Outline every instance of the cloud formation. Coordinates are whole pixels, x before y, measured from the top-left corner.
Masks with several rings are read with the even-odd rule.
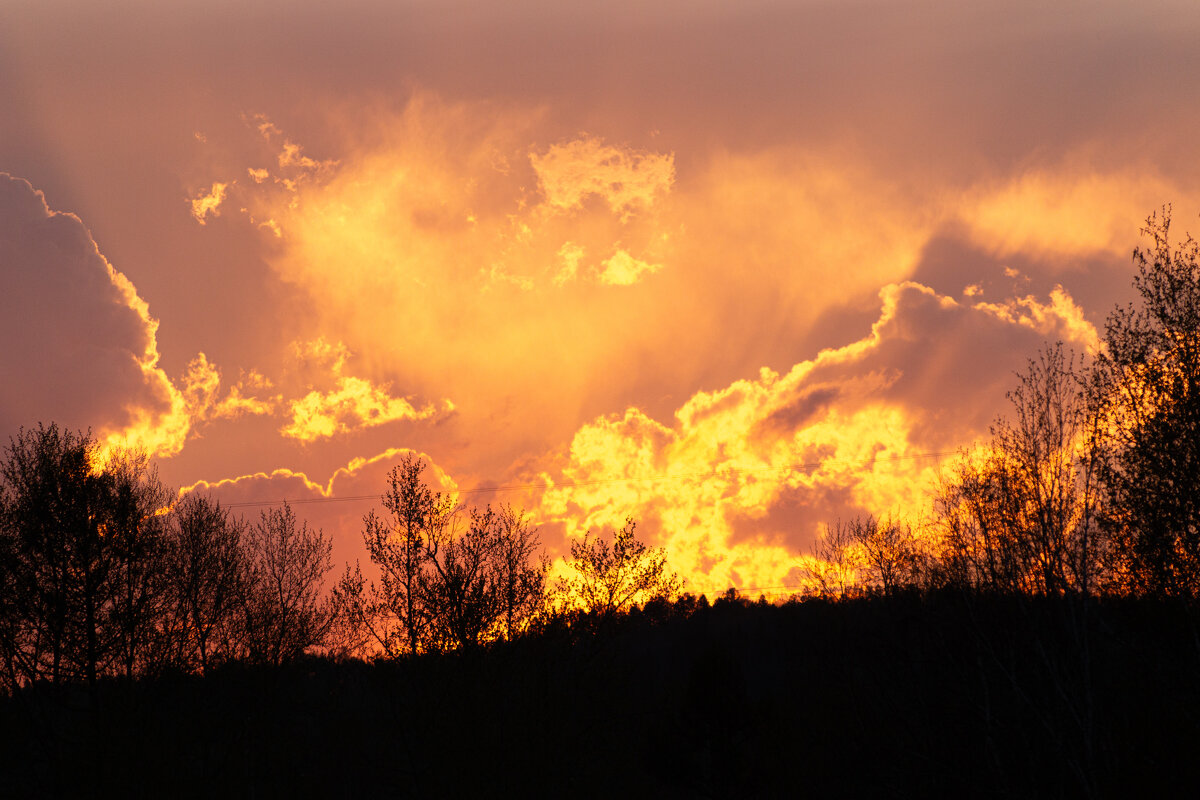
[[[626,219],[636,212],[650,208],[658,198],[669,191],[675,177],[674,158],[671,154],[632,151],[605,144],[597,137],[590,136],[549,146],[545,153],[530,153],[530,160],[547,205],[562,212],[581,208],[586,198],[594,195],[604,201],[611,210]]]
[[[661,264],[653,264],[642,261],[633,257],[624,250],[618,249],[612,256],[601,263],[602,269],[597,277],[601,284],[616,286],[629,286],[635,284],[645,275],[654,273],[663,268]]]
[[[3,425],[53,418],[172,455],[163,473],[178,484],[239,474],[246,498],[309,475],[322,487],[347,464],[401,447],[423,452],[466,487],[553,478],[558,490],[505,495],[542,509],[553,547],[587,525],[620,524],[630,512],[700,580],[786,581],[820,524],[860,509],[915,508],[932,465],[917,454],[954,448],[985,431],[1022,361],[1046,337],[1093,349],[1107,309],[1128,298],[1129,251],[1148,212],[1173,201],[1179,230],[1200,206],[1200,172],[1191,132],[1200,120],[1199,11],[1173,3],[1093,2],[1087,12],[1034,2],[846,3],[811,2],[551,4],[401,4],[372,0],[290,14],[252,4],[196,8],[120,2],[54,16],[52,3],[14,3],[0,32],[0,168],[20,174],[86,221],[50,213],[27,185],[4,190],[5,378]],[[565,482],[632,476],[638,480],[569,488]]]
[[[0,397],[0,427],[9,432],[52,420],[69,427],[91,428],[98,440],[144,447],[154,455],[171,455],[181,450],[190,426],[188,402],[159,366],[156,321],[130,281],[104,258],[84,224],[74,214],[51,211],[43,195],[22,179],[0,172],[0,326],[5,377]]]
[[[440,408],[431,404],[417,410],[407,399],[390,397],[386,387],[375,387],[368,380],[347,376],[338,376],[336,389],[326,392],[311,391],[303,397],[289,403],[290,422],[280,430],[283,436],[308,442],[364,428],[371,428],[391,422],[406,420],[427,420],[439,414],[453,412],[453,404],[446,400]]]
[[[704,591],[721,591],[725,586],[798,588],[809,550],[822,525],[854,513],[892,513],[919,519],[937,479],[939,459],[949,460],[957,447],[984,433],[993,416],[1003,410],[1003,396],[1012,375],[1048,336],[1082,349],[1094,343],[1096,331],[1077,319],[1077,308],[1061,290],[1043,302],[1030,296],[1005,303],[964,303],[912,282],[886,286],[880,293],[880,313],[866,337],[798,363],[782,374],[767,369],[718,390],[698,392],[677,409],[670,424],[659,422],[635,407],[584,424],[544,476],[563,485],[544,494],[539,516],[574,537],[591,528],[619,527],[627,515],[640,520],[647,535],[668,548],[672,564]],[[978,353],[987,351],[997,362],[980,369]]]
[[[191,211],[192,215],[200,225],[205,225],[210,215],[215,217],[220,215],[220,207],[225,198],[228,184],[221,182],[214,182],[208,192],[202,192],[191,200]]]
[[[417,409],[408,399],[393,397],[389,394],[390,385],[375,386],[367,379],[344,374],[346,362],[352,355],[343,343],[318,338],[312,341],[292,343],[292,353],[300,372],[308,378],[310,387],[306,394],[287,403],[287,413],[291,420],[280,429],[282,436],[306,443],[333,436],[398,421],[421,421],[452,413],[455,405],[448,400]],[[328,390],[312,389],[312,381],[327,383],[331,380],[335,384]]]

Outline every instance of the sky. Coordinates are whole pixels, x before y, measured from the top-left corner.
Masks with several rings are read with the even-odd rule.
[[[336,561],[366,559],[360,529],[391,468],[408,453],[426,460],[431,481],[469,503],[507,502],[527,510],[552,555],[588,530],[604,534],[631,517],[696,591],[795,587],[821,527],[865,512],[919,519],[954,453],[987,435],[1025,363],[1047,341],[1094,353],[1113,306],[1133,300],[1131,254],[1147,217],[1170,203],[1177,236],[1199,227],[1200,9],[1188,2],[834,1],[640,3],[466,2],[232,3],[9,1],[0,15],[0,440],[43,422],[89,430],[104,445],[146,448],[169,486],[209,492],[250,517],[283,498],[334,539]]]

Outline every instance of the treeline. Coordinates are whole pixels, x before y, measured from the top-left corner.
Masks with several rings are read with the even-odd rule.
[[[571,545],[570,576],[552,583],[547,580],[551,564],[525,514],[509,505],[462,508],[448,495],[433,491],[423,480],[424,463],[409,454],[391,472],[382,502],[386,515],[368,514],[364,521],[363,541],[380,578],[367,583],[359,566],[348,568],[332,592],[340,614],[335,646],[340,654],[390,656],[476,648],[487,643],[510,640],[546,625],[553,618],[585,610],[606,617],[655,597],[672,597],[682,583],[667,567],[665,553],[637,541],[632,518],[609,541],[587,537]]]
[[[423,482],[424,463],[409,455],[390,474],[381,515],[373,511],[364,518],[363,540],[379,578],[368,582],[357,563],[332,582],[331,540],[298,519],[288,505],[262,512],[256,521],[241,520],[204,495],[168,491],[145,456],[121,451],[102,462],[90,436],[49,425],[19,432],[0,461],[0,675],[8,692],[38,683],[94,685],[104,677],[136,678],[180,672],[206,674],[216,664],[237,661],[278,666],[305,653],[382,658],[473,648],[526,635],[561,617],[588,610],[607,617],[656,596],[670,596],[679,586],[662,553],[637,541],[632,520],[609,541],[588,537],[572,546],[572,577],[548,581],[550,564],[526,515],[510,506],[465,508]]]
[[[572,544],[566,579],[550,580],[550,565],[526,514],[509,506],[466,508],[426,484],[422,462],[409,456],[390,473],[380,512],[367,514],[362,533],[374,580],[355,564],[333,580],[330,541],[298,520],[286,505],[247,522],[194,492],[181,497],[163,487],[146,457],[122,452],[100,464],[91,438],[50,425],[19,433],[0,462],[0,669],[8,691],[36,682],[95,684],[100,677],[155,675],[170,671],[205,673],[216,663],[240,661],[278,665],[306,653],[383,658],[482,648],[567,622],[606,620],[657,597],[674,598],[682,586],[662,552],[638,542],[632,520],[609,541],[587,537]],[[1193,239],[1172,248],[1167,213],[1147,220],[1151,247],[1134,252],[1140,303],[1112,313],[1097,353],[1085,362],[1053,344],[1031,362],[1011,396],[1012,414],[995,422],[988,444],[963,454],[937,488],[929,518],[916,522],[870,516],[836,523],[814,548],[807,593],[830,597],[949,592],[1027,597],[1093,598],[1105,595],[1194,600],[1200,593],[1200,254]]]
[[[95,684],[101,677],[154,675],[171,670],[206,672],[214,662],[237,659],[278,665],[323,642],[335,622],[336,608],[320,589],[331,566],[331,542],[296,519],[290,508],[269,510],[252,523],[238,519],[200,495],[178,497],[159,482],[155,469],[143,455],[119,453],[101,465],[90,437],[50,425],[22,432],[13,439],[0,466],[0,667],[8,690],[38,682]]]

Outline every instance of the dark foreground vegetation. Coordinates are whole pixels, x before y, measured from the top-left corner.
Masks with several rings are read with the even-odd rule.
[[[773,606],[726,596],[710,607],[689,597],[600,621],[586,618],[483,651],[458,651],[376,663],[306,657],[279,667],[230,662],[204,675],[168,674],[138,682],[106,679],[95,687],[38,685],[19,691],[0,705],[0,764],[8,796],[247,797],[304,796],[654,796],[673,797],[954,796],[1034,797],[1191,795],[1200,787],[1200,656],[1195,609],[1177,603],[1116,599],[1084,605],[1079,598],[1022,599],[910,595],[833,602],[821,599]]]
[[[334,581],[330,541],[283,507],[246,522],[201,495],[169,492],[142,454],[102,453],[88,435],[40,425],[12,438],[0,464],[0,794],[17,796],[460,796],[467,795],[756,797],[826,795],[1066,797],[1195,796],[1200,792],[1200,476],[1200,247],[1191,238],[1173,249],[1166,213],[1147,222],[1152,247],[1134,252],[1140,305],[1115,309],[1096,351],[1080,359],[1052,344],[1030,363],[985,445],[962,453],[933,495],[928,519],[917,522],[871,516],[836,522],[814,547],[801,593],[783,605],[745,601],[732,589],[715,604],[684,594],[663,553],[638,541],[632,519],[609,539],[589,535],[572,543],[562,577],[554,579],[529,516],[511,506],[467,508],[429,486],[421,460],[403,458],[361,531],[372,568],[350,565]]]

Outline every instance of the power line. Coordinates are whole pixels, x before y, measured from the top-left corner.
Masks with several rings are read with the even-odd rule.
[[[562,483],[514,484],[458,490],[454,493],[465,495],[517,491],[548,491],[552,489],[576,488],[617,483],[645,483],[661,481],[678,481],[728,475],[741,475],[762,472],[778,472],[813,469],[830,464],[846,464],[855,463],[848,459],[813,461],[776,467],[763,467],[723,470],[716,469],[697,472],[638,477],[614,477]],[[304,498],[291,501],[245,501],[226,504],[226,508],[236,508],[278,506],[288,502],[292,505],[301,505],[338,502],[382,501],[383,493],[351,496]],[[933,452],[872,458],[866,465],[939,458],[956,454],[955,449]]]

